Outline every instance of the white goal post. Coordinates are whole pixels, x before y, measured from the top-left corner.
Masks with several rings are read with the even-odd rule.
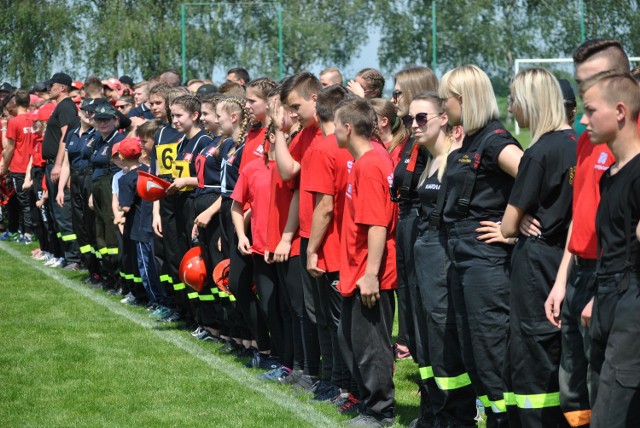
[[[570,63],[574,62],[572,58],[519,58],[515,60],[514,67],[514,76],[518,74],[521,64],[532,63]],[[640,57],[629,57],[629,62],[640,62]],[[516,120],[515,123],[515,134],[518,135],[520,134],[520,128]]]

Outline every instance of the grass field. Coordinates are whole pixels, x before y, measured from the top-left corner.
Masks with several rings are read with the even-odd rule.
[[[339,415],[331,404],[310,402],[308,395],[296,395],[287,387],[258,380],[259,371],[244,368],[242,362],[217,351],[217,345],[197,342],[174,324],[161,324],[150,319],[143,308],[124,306],[116,298],[80,284],[84,275],[45,267],[29,257],[29,247],[0,242],[0,344],[0,419],[3,427],[282,427],[335,426],[349,417]],[[411,360],[398,361],[395,378],[397,391],[397,426],[405,426],[418,415],[419,401],[415,384],[418,369]]]

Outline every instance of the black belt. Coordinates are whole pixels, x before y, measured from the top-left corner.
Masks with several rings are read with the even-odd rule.
[[[574,260],[576,265],[582,269],[595,269],[597,265],[597,260],[595,259],[588,259],[582,258],[578,256],[574,256]]]

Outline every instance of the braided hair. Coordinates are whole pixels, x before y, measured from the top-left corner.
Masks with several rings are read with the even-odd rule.
[[[240,145],[244,142],[247,134],[250,120],[250,113],[244,98],[234,97],[228,97],[221,100],[219,104],[223,110],[230,114],[233,112],[239,113],[240,127],[240,132],[237,139],[234,139],[234,147],[229,151],[228,156],[232,156]]]
[[[257,79],[253,80],[247,84],[247,91],[249,88],[253,89],[258,97],[267,102],[270,92],[277,86],[276,82],[269,78],[265,77],[262,77]],[[257,129],[263,126],[260,121],[255,121],[257,122],[251,123],[252,128]]]

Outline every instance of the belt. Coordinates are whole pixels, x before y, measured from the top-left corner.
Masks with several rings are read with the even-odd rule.
[[[582,269],[595,269],[597,265],[597,260],[595,259],[586,259],[579,256],[574,256],[574,261],[576,265],[577,266]]]

